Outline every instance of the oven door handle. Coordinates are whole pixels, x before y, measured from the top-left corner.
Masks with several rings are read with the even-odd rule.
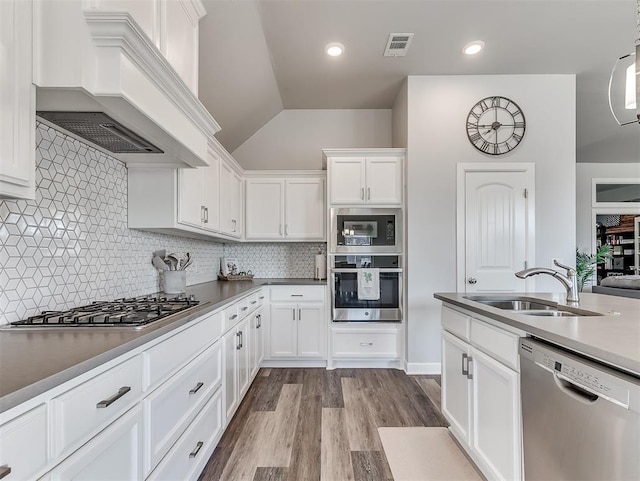
[[[336,269],[331,269],[332,274],[333,273],[352,273],[357,272],[364,269],[365,268],[338,268]],[[387,273],[402,273],[403,269],[399,268],[391,268],[387,269],[379,269],[380,274]]]

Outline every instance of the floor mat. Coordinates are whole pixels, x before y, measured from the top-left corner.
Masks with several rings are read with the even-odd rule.
[[[481,477],[462,452],[450,435],[446,428],[438,427],[380,427],[378,431],[395,481],[482,481]]]

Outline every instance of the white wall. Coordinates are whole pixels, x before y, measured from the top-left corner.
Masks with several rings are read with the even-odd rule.
[[[592,242],[592,229],[594,229],[592,214],[592,178],[612,178],[623,179],[640,178],[640,162],[634,163],[578,163],[576,166],[576,203],[577,207],[576,228],[576,233],[577,247],[581,250],[591,252],[593,247]],[[617,213],[628,213],[621,211]]]
[[[428,370],[438,367],[440,360],[440,302],[433,298],[433,292],[452,292],[456,290],[456,165],[460,162],[535,162],[536,169],[536,265],[548,266],[554,256],[570,264],[574,263],[575,228],[575,77],[571,75],[514,75],[510,76],[409,76],[408,81],[408,148],[407,169],[408,195],[408,250],[407,254],[408,288],[408,355],[409,369]],[[479,99],[499,94],[517,102],[526,116],[527,128],[524,140],[513,152],[496,157],[482,154],[471,145],[466,134],[466,120],[470,109]],[[559,292],[564,289],[556,280],[537,277],[537,290]]]
[[[302,110],[283,110],[245,142],[231,153],[243,168],[248,169],[270,170],[274,169],[320,170],[322,166],[322,148],[346,148],[391,147],[391,109],[349,110],[342,110],[300,109]]]
[[[408,81],[405,79],[401,88],[395,98],[392,110],[392,146],[398,148],[407,148],[408,134]]]

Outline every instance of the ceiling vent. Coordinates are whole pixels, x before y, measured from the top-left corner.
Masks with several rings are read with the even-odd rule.
[[[384,53],[384,57],[392,57],[405,56],[413,38],[414,33],[391,33],[389,37]]]

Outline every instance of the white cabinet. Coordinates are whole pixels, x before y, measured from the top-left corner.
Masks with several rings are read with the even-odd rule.
[[[5,478],[9,481],[13,479],[20,480],[33,478],[46,467],[48,459],[48,442],[47,409],[45,405],[40,405],[34,409],[0,426],[0,480]]]
[[[225,405],[226,419],[230,421],[250,383],[250,355],[251,349],[249,335],[250,337],[248,318],[241,321],[224,335],[223,340],[225,372],[224,380],[225,392]]]
[[[400,149],[371,149],[366,151],[354,150],[343,151],[325,150],[329,180],[329,201],[330,205],[341,204],[399,205],[403,203],[403,167],[404,151]]]
[[[112,424],[99,435],[68,458],[50,473],[50,481],[75,481],[142,480],[142,430],[143,418],[140,406],[136,406]]]
[[[324,178],[315,178],[250,178],[246,180],[245,186],[246,190],[245,237],[249,240],[325,240],[325,223]]]
[[[209,154],[208,159],[210,166],[193,169],[178,169],[178,223],[185,224],[208,231],[217,232],[219,228],[219,207],[220,159],[215,155]]]
[[[197,238],[238,238],[242,235],[240,212],[242,200],[242,182],[236,171],[229,166],[229,162],[223,159],[220,151],[211,146],[207,158],[210,166],[191,169],[161,169],[153,170],[129,167],[128,172],[128,224],[130,228]]]
[[[252,379],[256,375],[261,363],[264,358],[264,329],[263,320],[265,309],[261,307],[251,314],[250,323],[250,341],[251,348],[250,351],[250,372]]]
[[[240,238],[242,235],[242,219],[241,215],[242,209],[242,180],[239,174],[226,162],[222,160],[220,172],[220,231],[224,234],[234,237]]]
[[[269,319],[269,355],[270,359],[285,358],[309,358],[322,359],[326,357],[326,329],[327,325],[325,317],[324,287],[306,286],[295,287],[288,286],[280,288],[272,288],[271,296],[272,300]]]
[[[0,4],[0,178],[0,198],[12,198],[31,199],[35,198],[35,87],[32,82],[32,0],[2,0]]]
[[[331,360],[363,360],[367,361],[376,360],[394,361],[400,359],[400,328],[393,326],[379,326],[374,327],[370,324],[364,323],[356,327],[332,326],[331,331]]]
[[[212,394],[222,386],[222,354],[221,342],[217,341],[177,374],[150,395],[144,402],[145,417],[148,421],[145,426],[144,475],[148,475],[166,454]]]
[[[476,318],[471,318],[468,313],[442,307],[442,412],[451,425],[449,429],[488,479],[513,480],[522,479],[522,441],[520,415],[520,395],[517,350],[512,349],[521,333],[511,332]]]

